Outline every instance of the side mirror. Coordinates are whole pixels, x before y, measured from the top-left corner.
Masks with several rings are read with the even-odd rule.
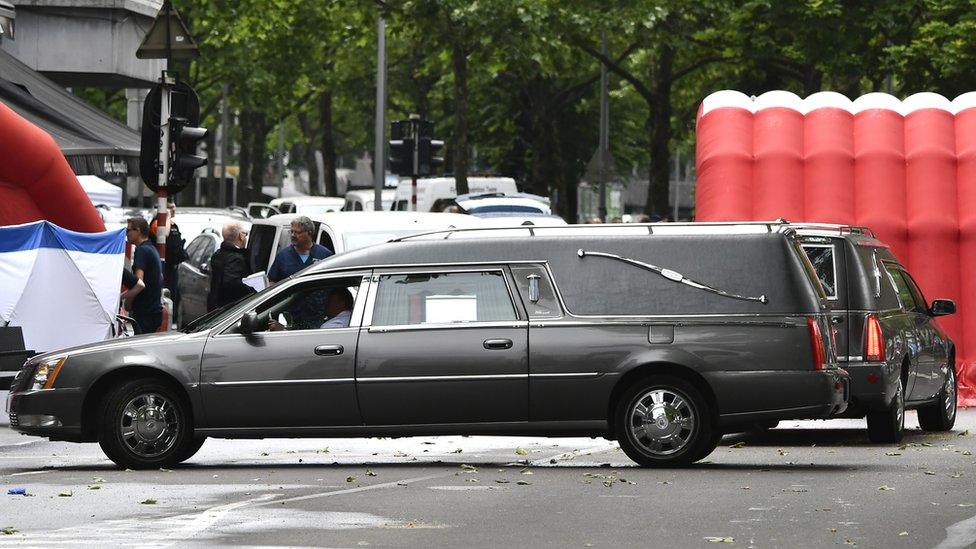
[[[240,322],[240,332],[244,335],[250,335],[257,331],[257,315],[255,311],[249,311],[243,315]]]
[[[938,316],[952,315],[956,313],[956,305],[952,300],[946,299],[935,299],[932,303],[928,313],[933,317]]]

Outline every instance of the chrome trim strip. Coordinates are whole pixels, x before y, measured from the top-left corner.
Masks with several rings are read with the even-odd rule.
[[[396,376],[384,376],[362,377],[357,378],[359,382],[401,382],[424,381],[442,381],[475,380],[523,379],[527,379],[530,374],[495,374],[493,375],[459,375],[439,376],[435,375],[431,376],[406,376],[402,377]]]
[[[326,379],[307,379],[285,380],[260,380],[238,381],[228,381],[224,382],[218,381],[204,382],[208,385],[221,387],[238,386],[273,385],[286,385],[309,384],[328,384],[349,383],[356,382],[355,378],[328,378]]]
[[[837,359],[840,362],[862,362],[864,357],[860,356],[838,356]]]
[[[597,372],[580,372],[576,373],[530,373],[529,378],[583,378],[598,377],[604,374],[603,373]]]
[[[528,323],[524,321],[507,322],[475,322],[453,323],[422,324],[408,325],[380,326],[372,326],[368,327],[368,333],[377,333],[402,332],[424,330],[463,329],[490,328],[521,329],[526,328]]]

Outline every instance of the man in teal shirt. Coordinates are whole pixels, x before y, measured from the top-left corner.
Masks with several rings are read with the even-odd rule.
[[[290,229],[291,245],[278,252],[267,274],[268,278],[271,282],[277,282],[290,276],[314,262],[321,260],[333,255],[333,251],[313,241],[315,229],[314,223],[307,216],[300,216],[291,222]]]

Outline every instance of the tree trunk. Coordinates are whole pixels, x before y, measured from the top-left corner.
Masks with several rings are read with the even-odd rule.
[[[300,127],[302,131],[304,144],[303,149],[304,162],[308,173],[310,194],[315,195],[320,195],[324,191],[317,185],[318,177],[318,172],[315,157],[315,133],[309,122],[307,113],[303,112],[299,112],[297,116]]]
[[[668,215],[669,199],[670,142],[672,135],[670,122],[672,109],[671,102],[671,91],[675,51],[669,46],[663,44],[657,55],[652,58],[650,81],[653,92],[653,101],[649,101],[650,161],[649,186],[645,212],[649,214],[659,214],[662,218]]]
[[[331,91],[323,91],[319,98],[320,130],[322,134],[321,144],[322,144],[321,150],[323,159],[324,169],[325,192],[326,196],[338,196],[336,174],[336,155],[333,134],[332,97]]]
[[[456,40],[453,47],[454,96],[455,115],[454,120],[453,151],[453,169],[458,195],[469,193],[467,178],[468,166],[467,136],[468,126],[467,52],[457,40]]]
[[[245,110],[241,114],[242,146],[240,157],[241,179],[247,190],[247,201],[261,201],[267,160],[266,141],[270,128],[265,113]]]

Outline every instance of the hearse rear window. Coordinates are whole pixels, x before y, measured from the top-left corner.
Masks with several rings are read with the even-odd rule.
[[[837,299],[836,275],[837,271],[833,244],[803,244],[803,249],[814,268],[823,289],[829,299]]]

